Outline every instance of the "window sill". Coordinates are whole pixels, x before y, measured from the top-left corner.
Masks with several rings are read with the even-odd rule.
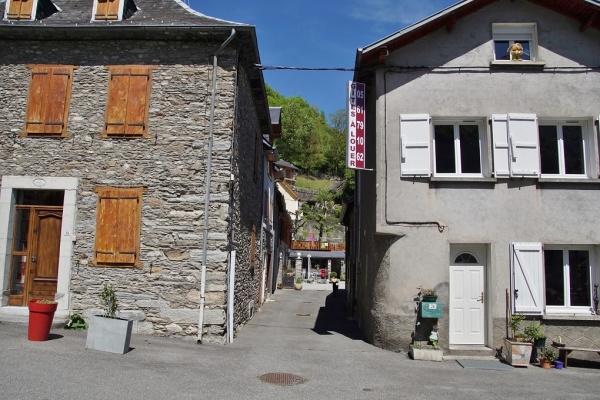
[[[432,182],[471,182],[492,183],[497,183],[497,178],[477,177],[431,177],[430,180]]]
[[[600,321],[600,315],[584,314],[577,314],[571,313],[573,314],[547,314],[542,316],[542,320],[571,320],[592,321]]]
[[[538,181],[540,183],[576,183],[581,184],[579,183],[588,184],[600,184],[600,179],[581,179],[575,178],[577,179],[565,178],[539,178]]]
[[[511,61],[495,60],[490,62],[490,66],[493,68],[542,68],[546,65],[544,61]]]

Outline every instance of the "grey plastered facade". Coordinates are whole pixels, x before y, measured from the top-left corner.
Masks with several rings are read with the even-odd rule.
[[[91,21],[93,1],[56,1],[61,11],[41,21],[5,21],[0,22],[2,55],[0,67],[0,95],[6,106],[0,118],[0,173],[2,177],[1,207],[0,264],[3,294],[0,315],[4,318],[26,319],[27,308],[8,306],[6,292],[9,282],[16,195],[22,190],[55,190],[64,192],[57,293],[59,319],[76,312],[88,315],[99,310],[98,294],[106,282],[117,290],[122,316],[134,319],[134,332],[182,337],[220,343],[225,342],[229,264],[236,263],[233,330],[248,321],[247,305],[258,300],[258,278],[250,269],[250,254],[261,254],[260,250],[250,251],[252,223],[261,224],[262,182],[254,176],[262,177],[262,163],[255,158],[264,135],[269,135],[270,124],[262,73],[251,65],[260,63],[254,27],[207,17],[188,8],[181,1],[135,1],[138,11],[126,21]],[[143,187],[140,241],[140,267],[104,268],[93,266],[98,186]],[[148,128],[149,138],[100,138],[106,117],[108,65],[139,65],[152,67]],[[74,65],[66,138],[22,137],[30,75],[29,65]],[[198,332],[200,308],[208,144],[210,131],[214,132],[206,256],[205,303],[202,337]],[[213,73],[217,73],[213,124],[211,129],[211,101]],[[217,69],[213,71],[213,54],[233,35],[218,57]],[[237,258],[229,260],[234,249]]]
[[[597,20],[570,16],[524,1],[464,1],[429,18],[358,51],[355,79],[367,84],[367,166],[375,170],[357,172],[357,193],[353,212],[356,218],[351,229],[357,260],[350,277],[356,316],[369,340],[376,345],[393,350],[407,350],[417,332],[416,301],[419,286],[435,288],[444,307],[443,317],[439,321],[440,346],[447,350],[467,344],[475,348],[499,348],[505,335],[506,292],[520,313],[514,294],[514,250],[520,243],[541,244],[543,249],[583,248],[589,255],[588,299],[593,296],[593,285],[600,282],[600,234],[596,205],[600,199],[600,181],[598,177],[598,116],[600,112],[600,54],[597,50],[600,40]],[[537,117],[537,125],[552,124],[558,120],[578,120],[583,127],[585,142],[585,176],[575,179],[545,175],[535,176],[500,175],[498,161],[509,153],[497,153],[499,129],[493,129],[493,116],[529,112]],[[436,173],[436,150],[433,131],[437,120],[479,124],[481,169],[477,177]],[[482,301],[482,337],[475,344],[452,335],[451,306],[456,303],[451,280],[458,258],[472,255],[483,271],[483,287],[477,295]],[[575,346],[599,347],[600,317],[593,312],[593,301],[573,312],[547,305],[542,265],[540,282],[541,310],[526,313],[532,319],[543,320],[548,337],[560,336]],[[535,24],[537,36],[537,57],[535,61],[494,62],[493,24],[516,24]],[[401,118],[428,117],[427,161],[429,172],[403,174],[406,165],[404,136],[409,128],[401,125]],[[592,12],[600,6],[597,2],[572,2]],[[565,2],[556,2],[559,10]]]

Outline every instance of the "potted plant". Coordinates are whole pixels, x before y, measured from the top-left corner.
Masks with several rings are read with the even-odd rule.
[[[295,281],[294,286],[295,290],[301,290],[302,288],[302,281],[301,277],[297,277]]]
[[[552,346],[555,347],[559,348],[560,347],[565,347],[565,343],[563,343],[561,337],[559,336],[555,338],[552,343]]]
[[[512,314],[507,322],[513,336],[505,338],[504,343],[505,353],[504,355],[507,362],[514,366],[523,366],[527,367],[530,361],[532,350],[532,342],[528,341],[525,334],[521,329],[525,317],[520,314]]]
[[[546,348],[541,352],[540,365],[542,368],[547,369],[551,368],[551,364],[558,358],[557,354],[555,350],[551,348]]]
[[[29,313],[28,336],[28,340],[33,341],[45,341],[48,339],[53,319],[58,303],[53,300],[33,300],[29,302]]]
[[[419,290],[419,296],[421,296],[422,301],[425,302],[433,302],[437,301],[438,295],[437,297],[436,291],[435,289],[431,289],[425,288],[424,289],[422,285],[418,288]]]
[[[90,317],[88,333],[86,343],[86,348],[90,349],[110,352],[119,354],[123,354],[129,350],[129,345],[131,336],[133,321],[119,318],[117,317],[118,301],[114,288],[105,284],[100,294],[100,298],[104,311],[102,315],[94,315]]]
[[[534,321],[533,323],[524,328],[524,333],[526,337],[529,341],[533,341],[533,347],[539,349],[545,347],[546,337],[544,333],[544,328],[542,324],[538,321]]]

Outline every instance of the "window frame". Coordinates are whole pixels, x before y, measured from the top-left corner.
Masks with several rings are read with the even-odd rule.
[[[584,157],[583,164],[584,170],[583,174],[565,174],[565,169],[564,146],[559,145],[557,150],[559,155],[559,174],[554,174],[544,173],[542,170],[542,154],[541,137],[539,150],[540,160],[540,177],[554,179],[558,178],[563,179],[590,179],[592,176],[592,164],[593,128],[591,130],[589,126],[593,126],[593,120],[591,124],[589,118],[538,118],[538,136],[541,126],[557,126],[557,141],[560,145],[563,135],[562,128],[565,126],[581,126],[582,135],[583,157]]]
[[[115,0],[117,9],[117,14],[107,14],[111,10],[108,3],[112,0],[106,0],[107,5],[106,6],[107,10],[106,14],[99,14],[107,16],[104,18],[98,18],[98,11],[100,0],[94,0],[92,14],[92,21],[121,21],[123,17],[124,0]],[[109,15],[115,15],[115,18],[109,18]]]
[[[151,138],[148,128],[150,102],[151,96],[152,76],[152,72],[158,66],[142,65],[114,65],[105,67],[109,72],[105,113],[104,123],[104,127],[100,137],[121,138],[129,139],[138,138]],[[134,91],[135,86],[131,79],[133,77],[144,77],[148,78],[144,88],[138,89],[137,95]],[[144,115],[137,115],[136,122],[131,122],[134,111],[128,107],[132,104],[136,105],[137,100],[138,112]],[[111,132],[110,127],[117,126],[123,124],[123,132]],[[128,76],[127,82],[121,82],[117,83],[117,77]],[[142,128],[140,132],[131,132],[132,127],[141,126]],[[119,107],[114,102],[126,102]],[[143,109],[140,109],[139,103],[143,103]],[[126,97],[122,96],[124,91],[126,91]],[[123,88],[124,84],[128,87]]]
[[[95,234],[94,251],[92,265],[99,267],[142,267],[143,265],[140,260],[141,236],[142,206],[144,187],[123,187],[103,186],[94,188],[98,196],[97,200]],[[116,216],[108,221],[106,217],[115,212],[113,205],[109,210],[107,205],[102,205],[102,199],[115,200],[136,200],[134,207],[128,206],[130,214],[123,217],[120,211],[121,204],[117,205]],[[115,260],[108,260],[108,254],[114,255]],[[120,246],[131,245],[129,249]]]
[[[432,118],[431,136],[432,146],[433,176],[438,177],[447,177],[451,178],[455,177],[466,178],[483,178],[488,175],[487,166],[487,134],[485,118],[437,118]],[[462,158],[460,140],[460,126],[478,126],[479,141],[480,173],[462,173],[461,162]],[[437,172],[436,125],[453,125],[454,139],[455,173],[443,173]]]
[[[26,106],[24,126],[20,136],[25,137],[64,138],[70,136],[67,131],[74,71],[76,67],[72,65],[57,65],[31,64],[26,66],[30,69],[29,87]],[[51,128],[57,125],[61,127],[59,132],[50,132]],[[66,82],[57,81],[56,76],[66,76]],[[63,102],[62,107],[57,107],[49,110],[49,105],[57,105]],[[41,131],[33,127],[42,125]],[[36,76],[43,76],[41,83]],[[51,121],[55,116],[57,121]]]
[[[498,63],[534,63],[539,61],[538,50],[537,28],[537,24],[533,22],[529,23],[492,23],[492,40],[493,62]],[[501,58],[496,53],[496,41],[508,41],[509,45],[515,42],[529,42],[530,52],[530,60],[521,59],[520,61],[512,60],[512,56],[509,54],[510,60],[505,60]]]
[[[595,280],[595,276],[597,267],[595,263],[595,251],[594,246],[588,245],[553,245],[543,245],[544,265],[544,298],[545,314],[580,314],[589,315],[590,311],[593,306],[593,287]],[[571,250],[580,250],[587,251],[589,255],[589,269],[588,276],[590,284],[589,290],[590,304],[586,306],[570,306],[570,278],[568,262],[568,252]],[[565,306],[547,305],[546,287],[545,254],[545,250],[559,250],[563,252],[563,286],[565,302]]]
[[[23,4],[23,0],[6,0],[4,16],[3,17],[4,20],[17,21],[35,21],[36,17],[37,6],[38,0],[31,0],[31,8],[30,12],[29,17],[25,18],[20,18],[24,15],[20,7],[20,9],[17,18],[11,18],[9,12],[14,3],[19,3]]]

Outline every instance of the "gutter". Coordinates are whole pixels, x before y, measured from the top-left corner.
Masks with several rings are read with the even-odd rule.
[[[206,271],[207,249],[210,196],[212,160],[212,154],[214,130],[214,117],[216,92],[218,56],[233,39],[236,34],[236,30],[232,29],[230,35],[224,43],[218,49],[213,56],[213,66],[210,115],[207,162],[205,190],[204,225],[203,234],[202,261],[200,297],[200,304],[197,342],[202,343],[203,336],[204,314],[206,291]]]

